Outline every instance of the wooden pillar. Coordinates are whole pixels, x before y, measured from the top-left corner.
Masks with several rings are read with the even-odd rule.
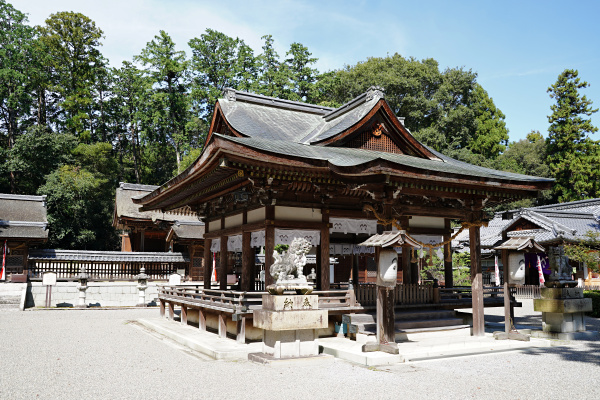
[[[165,317],[165,301],[163,299],[159,299],[160,309],[160,315],[161,317]]]
[[[483,286],[481,260],[480,231],[480,227],[476,226],[469,228],[470,251],[471,263],[472,300],[473,320],[473,336],[482,336],[485,334],[484,323]]]
[[[412,282],[411,265],[410,261],[412,248],[409,246],[402,246],[402,270],[403,284],[411,284]]]
[[[330,290],[330,258],[329,247],[330,243],[329,230],[329,210],[325,208],[322,212],[322,222],[327,223],[321,230],[321,241],[321,252],[320,256],[321,262],[321,290]]]
[[[211,289],[211,278],[213,262],[211,251],[212,239],[205,239],[204,242],[203,279],[205,289]]]
[[[254,287],[254,266],[255,260],[253,248],[251,246],[251,232],[242,232],[242,261],[241,284],[241,291],[252,291]]]
[[[504,282],[503,286],[504,294],[504,307],[505,329],[505,333],[509,333],[511,329],[511,323],[510,323],[512,316],[512,309],[509,286],[509,279],[508,256],[508,250],[504,249],[501,252],[501,256],[503,267],[503,278]]]
[[[273,255],[275,244],[274,226],[273,225],[275,218],[275,206],[266,206],[265,209],[265,287],[274,283],[273,277],[271,276],[270,269],[273,262]]]
[[[140,252],[144,252],[145,250],[145,228],[142,228],[140,231]]]
[[[395,325],[394,302],[394,298],[393,289],[381,286],[377,286],[377,306],[376,310],[377,326],[377,335],[379,343],[383,344],[388,343],[395,343]]]
[[[410,270],[411,280],[411,284],[418,284],[419,280],[419,266],[420,258],[417,257],[417,262],[415,263],[410,262]]]
[[[228,252],[227,248],[228,236],[221,236],[220,241],[221,239],[220,246],[220,261],[218,279],[220,283],[220,290],[227,290],[227,282],[228,260]]]
[[[315,266],[317,278],[315,283],[318,290],[322,290],[321,285],[322,268],[321,267],[322,264],[321,253],[322,246],[320,244],[316,246],[315,262]]]
[[[25,243],[24,248],[23,257],[22,259],[23,273],[25,281],[26,283],[28,280],[28,273],[29,275],[28,268],[28,258],[29,248],[28,243]]]
[[[452,256],[451,241],[444,246],[444,255],[443,253],[444,261],[444,271],[445,287],[453,287],[453,267]],[[449,219],[445,219],[445,229],[447,232],[451,232],[451,224]],[[445,235],[442,237],[444,241],[450,240],[451,234],[449,233]]]

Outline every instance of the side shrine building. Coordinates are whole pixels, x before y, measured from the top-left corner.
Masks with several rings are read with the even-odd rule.
[[[204,219],[205,225],[204,260],[211,260],[214,252],[220,259],[217,272],[222,290],[228,288],[225,276],[237,268],[241,268],[241,291],[252,291],[257,278],[256,255],[262,246],[265,250],[264,264],[266,284],[273,283],[270,273],[275,245],[290,243],[295,236],[310,240],[316,259],[317,288],[328,291],[332,281],[356,281],[360,275],[367,277],[376,270],[358,256],[373,250],[357,246],[373,234],[394,229],[403,230],[426,249],[444,248],[446,287],[452,287],[452,269],[450,251],[451,221],[458,221],[469,231],[470,239],[473,291],[473,308],[483,310],[482,298],[475,294],[482,291],[479,232],[485,222],[484,207],[521,198],[536,197],[539,191],[550,188],[552,180],[483,168],[449,158],[418,142],[391,109],[380,88],[371,87],[367,92],[338,108],[333,108],[273,98],[227,89],[217,102],[209,132],[200,157],[184,172],[153,191],[132,199],[144,211],[159,210],[163,212],[188,207]],[[407,284],[418,282],[418,269],[410,247],[398,249],[398,279]],[[240,266],[232,265],[237,257],[223,256],[233,252],[239,255]],[[341,262],[330,267],[330,257],[335,255]],[[205,287],[210,289],[210,279],[204,279]]]

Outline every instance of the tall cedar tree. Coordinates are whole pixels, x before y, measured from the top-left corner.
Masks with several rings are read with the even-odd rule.
[[[94,93],[97,76],[101,74],[106,62],[99,50],[100,40],[103,36],[103,31],[96,26],[95,22],[83,14],[72,12],[59,12],[50,16],[46,21],[46,25],[39,28],[40,34],[40,41],[50,56],[46,59],[52,72],[51,85],[50,90],[57,93],[62,99],[61,107],[64,111],[63,124],[67,131],[76,135],[82,142],[88,142],[92,140],[92,120],[91,109],[93,109]]]
[[[550,169],[551,174],[556,180],[554,188],[554,195],[559,202],[567,202],[600,196],[599,188],[600,168],[600,147],[598,142],[588,137],[599,129],[594,127],[588,117],[599,109],[592,109],[592,101],[581,95],[578,91],[589,86],[587,82],[580,80],[577,70],[567,69],[559,75],[557,82],[547,90],[556,103],[551,106],[552,113],[548,118],[550,124],[547,142],[546,161]]]

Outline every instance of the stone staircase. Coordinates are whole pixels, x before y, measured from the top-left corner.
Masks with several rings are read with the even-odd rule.
[[[413,340],[417,337],[422,338],[427,333],[439,332],[449,336],[470,336],[470,325],[464,324],[463,319],[456,317],[454,310],[420,310],[418,311],[404,311],[395,313],[395,321],[396,341],[408,341]],[[360,336],[372,336],[376,335],[376,315],[370,314],[346,314],[342,316],[342,322],[348,325],[348,333]]]
[[[24,283],[0,283],[0,311],[9,310],[19,310],[20,308],[21,298],[23,290],[27,285]]]

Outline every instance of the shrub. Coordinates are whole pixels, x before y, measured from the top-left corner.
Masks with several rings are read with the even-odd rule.
[[[600,291],[595,290],[591,290],[589,291],[584,291],[584,297],[587,298],[591,298],[592,300],[592,305],[593,309],[592,312],[586,314],[593,317],[600,318]]]

